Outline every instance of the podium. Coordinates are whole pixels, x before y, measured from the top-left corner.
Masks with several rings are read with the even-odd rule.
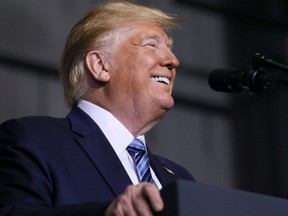
[[[288,200],[260,194],[233,189],[217,187],[184,180],[179,180],[162,188],[161,195],[164,201],[165,209],[160,215],[163,216],[288,216]]]

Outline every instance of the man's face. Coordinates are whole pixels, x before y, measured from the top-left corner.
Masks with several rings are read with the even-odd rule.
[[[176,68],[180,63],[171,50],[172,42],[161,28],[155,23],[145,23],[135,24],[121,29],[117,39],[113,46],[108,49],[111,78],[108,84],[110,87],[110,94],[113,98],[113,106],[117,102],[117,106],[126,109],[126,112],[130,112],[139,116],[144,115],[149,115],[159,117],[174,106],[174,101],[171,95],[176,74],[175,66]]]

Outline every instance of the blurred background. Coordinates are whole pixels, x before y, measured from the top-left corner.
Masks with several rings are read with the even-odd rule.
[[[181,63],[177,75],[177,80],[173,94],[176,102],[175,106],[163,121],[147,135],[148,144],[155,153],[165,156],[181,164],[189,170],[199,182],[223,187],[234,188],[281,197],[288,198],[288,88],[273,88],[262,94],[232,94],[213,91],[208,84],[209,73],[216,68],[245,67],[250,65],[254,53],[259,52],[266,56],[284,64],[288,64],[288,0],[244,0],[240,1],[232,0],[141,0],[133,1],[158,8],[170,14],[177,14],[183,26],[174,33],[174,51]],[[0,0],[0,121],[30,115],[48,115],[62,118],[68,111],[64,104],[62,89],[57,72],[58,63],[64,46],[65,40],[71,28],[88,9],[103,2],[95,0],[48,0],[44,1]]]

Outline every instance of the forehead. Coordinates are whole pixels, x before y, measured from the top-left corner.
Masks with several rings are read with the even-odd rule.
[[[138,23],[133,23],[121,28],[120,33],[121,31],[124,35],[124,36],[128,37],[133,40],[140,42],[148,40],[155,40],[160,43],[160,42],[164,42],[168,45],[172,45],[173,41],[172,38],[168,37],[167,33],[161,27],[161,26],[155,23],[147,22],[136,22]]]

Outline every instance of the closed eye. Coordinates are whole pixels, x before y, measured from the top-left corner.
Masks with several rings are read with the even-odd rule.
[[[147,46],[151,46],[149,47],[157,48],[158,46],[156,42],[150,42],[145,45]]]

